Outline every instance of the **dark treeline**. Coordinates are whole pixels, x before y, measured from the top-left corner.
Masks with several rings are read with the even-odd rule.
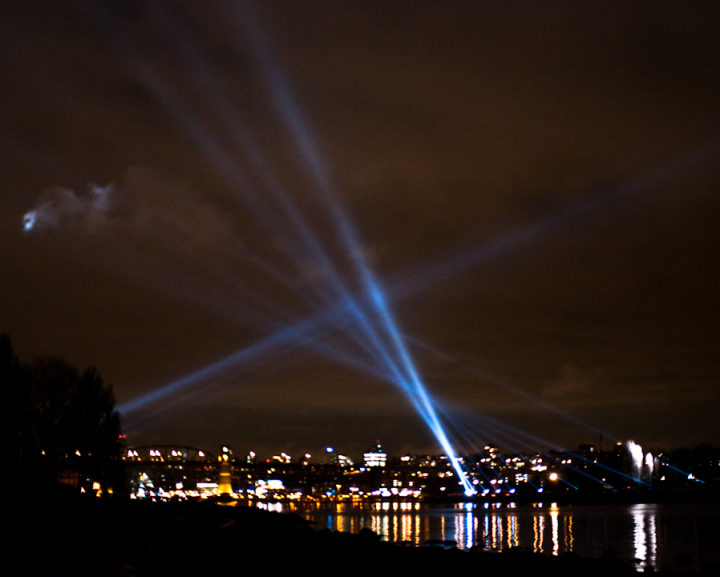
[[[60,482],[79,491],[97,493],[99,486],[103,494],[122,493],[123,474],[120,456],[120,414],[114,410],[115,401],[112,387],[105,383],[95,367],[89,367],[83,371],[58,358],[39,358],[27,363],[20,362],[13,350],[10,338],[2,333],[0,337],[0,386],[4,394],[3,421],[7,424],[8,468],[13,477],[22,479],[24,487],[46,486]]]

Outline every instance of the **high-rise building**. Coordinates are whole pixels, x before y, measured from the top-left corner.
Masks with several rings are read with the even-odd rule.
[[[375,445],[369,448],[364,454],[364,460],[365,466],[369,468],[376,467],[385,467],[387,458],[387,454],[382,449],[379,441],[377,441]]]

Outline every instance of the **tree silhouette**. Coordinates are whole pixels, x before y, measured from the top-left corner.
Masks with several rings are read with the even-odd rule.
[[[7,444],[9,449],[10,465],[13,470],[17,470],[22,467],[23,462],[30,450],[30,441],[29,424],[26,418],[28,402],[27,389],[23,385],[23,377],[19,361],[13,351],[10,338],[4,334],[0,334],[0,390],[3,396],[2,411],[2,420],[7,426]]]
[[[9,399],[7,415],[11,424],[13,453],[21,470],[36,479],[48,479],[63,480],[79,488],[90,489],[94,483],[99,483],[105,492],[112,488],[117,491],[122,480],[120,454],[120,416],[114,409],[114,398],[112,387],[104,382],[96,368],[90,367],[83,372],[63,360],[55,358],[41,358],[27,364],[20,364],[14,354],[8,337],[3,334],[0,338],[0,382]]]

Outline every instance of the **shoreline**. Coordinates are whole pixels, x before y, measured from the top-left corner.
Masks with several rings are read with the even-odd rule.
[[[256,507],[226,507],[209,503],[158,503],[111,499],[46,496],[22,505],[19,511],[5,516],[12,529],[10,537],[3,542],[5,560],[14,570],[13,575],[121,575],[129,577],[143,577],[147,575],[238,575],[246,572],[248,560],[256,560],[269,575],[296,571],[305,564],[320,564],[328,570],[332,567],[345,574],[366,574],[370,566],[374,573],[390,575],[413,570],[426,572],[435,570],[502,571],[550,571],[555,575],[630,575],[640,573],[632,564],[616,559],[610,551],[598,559],[584,558],[574,552],[552,556],[516,549],[501,553],[474,548],[466,550],[442,546],[419,546],[383,541],[380,536],[366,528],[355,534],[323,529],[316,531],[298,514],[266,511]],[[680,569],[657,568],[657,575],[707,575],[720,573],[720,565],[709,565],[699,572]]]
[[[488,498],[446,497],[414,499],[402,498],[335,499],[331,498],[293,500],[277,498],[254,499],[249,502],[281,503],[322,504],[401,503],[440,504],[446,504],[451,505],[465,503],[481,504],[490,503],[541,504],[551,502],[564,505],[587,505],[598,504],[602,505],[617,504],[650,504],[715,503],[720,502],[720,493],[713,491],[704,492],[692,491],[669,491],[665,492],[602,494],[579,494],[574,495],[546,493],[543,499],[535,496],[528,497],[513,495]],[[248,503],[247,499],[239,499],[238,503]]]

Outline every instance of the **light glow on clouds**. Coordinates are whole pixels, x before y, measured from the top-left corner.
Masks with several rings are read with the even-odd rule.
[[[87,194],[77,194],[72,190],[61,187],[55,187],[48,190],[43,194],[35,207],[23,215],[23,231],[28,232],[58,228],[69,226],[75,228],[79,227],[91,231],[99,225],[105,218],[111,207],[111,197],[114,191],[115,185],[111,183],[104,187],[93,184],[89,185]]]

